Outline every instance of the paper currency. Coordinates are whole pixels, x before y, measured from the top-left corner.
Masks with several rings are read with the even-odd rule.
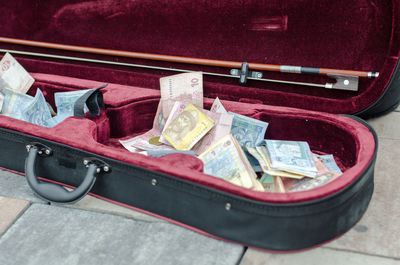
[[[160,135],[160,132],[154,129],[151,129],[151,130],[141,135],[125,140],[120,140],[120,142],[128,151],[136,153],[141,151],[162,150],[173,150],[173,148],[169,146],[163,145],[154,145],[149,142],[150,140],[151,139]]]
[[[169,126],[178,116],[186,107],[189,103],[182,102],[178,101],[175,101],[173,106],[168,117],[168,118],[165,123],[164,128],[161,132],[161,135],[159,141],[162,143],[169,145],[171,145],[165,138],[162,134]]]
[[[198,157],[204,162],[204,173],[223,179],[240,186],[260,191],[264,190],[261,184],[256,178],[257,177],[241,148],[232,135],[230,134],[222,138]]]
[[[263,175],[260,180],[266,192],[273,192],[284,193],[285,191],[285,187],[283,183],[282,178],[278,176],[272,176],[268,174],[263,174]]]
[[[176,101],[180,101],[190,103],[194,105],[199,108],[203,108],[203,78],[201,72],[192,72],[190,73],[186,73],[160,78],[161,99],[172,99]]]
[[[21,118],[21,114],[23,109],[31,102],[32,102],[34,98],[26,94],[17,92],[17,91],[6,88],[5,87],[2,91],[4,92],[4,99],[2,107],[1,114],[10,116],[19,119]]]
[[[193,156],[195,156],[195,153],[191,150],[174,150],[176,149],[171,150],[167,149],[162,149],[164,150],[150,150],[146,151],[146,155],[153,157],[159,157],[170,154],[178,153],[185,154]]]
[[[265,133],[268,126],[268,123],[261,121],[245,116],[237,114],[232,112],[228,112],[229,114],[233,114],[234,118],[232,123],[231,134],[234,136],[241,146],[252,147],[256,146],[261,144],[264,138]]]
[[[3,94],[0,90],[0,113],[1,113],[4,100],[4,92]]]
[[[24,94],[26,93],[34,82],[34,78],[23,68],[11,54],[6,53],[0,62],[0,90],[5,88],[9,88],[17,92]]]
[[[316,157],[321,160],[323,164],[330,170],[340,175],[343,174],[339,167],[338,167],[334,158],[333,155],[319,155],[315,154]]]
[[[208,149],[212,144],[216,142],[223,137],[230,133],[233,120],[233,115],[226,113],[214,113],[206,110],[202,110],[202,112],[212,119],[213,119],[215,123],[213,128],[195,145],[193,149],[198,155],[202,153]]]
[[[21,119],[28,122],[38,125],[46,127],[52,127],[56,125],[52,119],[51,113],[49,109],[46,101],[40,89],[38,87],[35,97],[26,107],[22,109],[21,114]]]
[[[311,177],[315,177],[317,173],[317,169],[313,160],[311,151],[307,142],[297,141],[266,140],[265,139],[264,143],[267,149],[269,157],[268,158],[270,164],[272,168],[274,168],[296,173]]]
[[[164,131],[162,135],[172,146],[179,150],[189,150],[211,129],[214,125],[214,121],[197,108],[192,104],[188,104],[185,108],[171,123]]]
[[[77,90],[79,91],[60,92],[54,93],[55,104],[57,108],[57,116],[53,119],[58,123],[69,117],[74,116],[74,105],[79,98],[83,95],[89,91],[90,90]],[[88,111],[86,104],[84,107],[84,112]]]
[[[297,174],[288,172],[287,172],[277,169],[272,168],[268,161],[268,157],[267,150],[265,146],[259,146],[255,147],[246,147],[247,151],[258,161],[262,170],[265,174],[267,174],[275,176],[286,177],[298,179],[301,179],[305,176]]]
[[[242,148],[242,149],[246,156],[251,166],[255,172],[263,172],[263,170],[260,164],[256,158],[255,159],[253,155],[251,155],[247,149]]]
[[[224,107],[218,97],[214,100],[214,101],[211,107],[210,111],[216,113],[227,113],[226,109]]]
[[[157,129],[161,131],[165,128],[165,124],[168,117],[169,117],[175,101],[190,103],[201,109],[203,108],[203,80],[201,72],[193,72],[189,73],[180,74],[166,77],[160,79],[160,85],[161,97],[160,101],[153,124],[153,128]]]

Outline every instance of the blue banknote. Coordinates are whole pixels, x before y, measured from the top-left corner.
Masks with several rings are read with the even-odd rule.
[[[228,113],[234,115],[234,119],[233,120],[231,129],[231,133],[239,143],[242,146],[249,147],[253,147],[261,144],[264,139],[265,133],[268,126],[268,123],[245,116],[231,112]]]
[[[40,89],[38,88],[35,96],[32,101],[23,108],[21,112],[21,119],[28,122],[38,125],[46,127],[51,127],[55,126],[55,124],[52,118],[50,110],[44,97]]]
[[[58,92],[54,94],[55,102],[55,104],[57,108],[57,116],[53,118],[56,123],[57,124],[61,122],[65,119],[74,115],[74,106],[77,100],[83,95],[89,91],[90,90],[80,90],[78,91],[62,92]],[[85,104],[84,111],[85,112],[89,111],[88,110],[87,106]]]

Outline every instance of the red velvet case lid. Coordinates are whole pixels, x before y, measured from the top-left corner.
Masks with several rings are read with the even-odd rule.
[[[286,0],[261,1],[257,0],[233,1],[222,0],[212,1],[158,1],[154,0],[138,1],[94,1],[74,0],[44,1],[16,0],[3,3],[0,7],[0,36],[22,39],[109,49],[222,60],[329,68],[352,70],[375,71],[381,73],[377,79],[361,78],[358,92],[278,84],[249,80],[247,86],[240,86],[237,79],[205,76],[205,97],[218,97],[227,100],[287,106],[333,113],[356,113],[365,109],[380,98],[391,80],[399,60],[400,40],[399,1],[340,0],[330,1],[306,0],[302,1]],[[158,77],[174,73],[125,67],[20,56],[16,56],[30,72],[49,73],[95,80],[159,89]],[[0,48],[60,54],[122,62],[127,62],[229,74],[229,69],[96,55],[59,51],[0,43]],[[330,82],[328,78],[318,76],[263,72],[265,78],[323,83]]]

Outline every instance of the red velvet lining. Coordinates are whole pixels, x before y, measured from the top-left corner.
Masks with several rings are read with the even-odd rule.
[[[276,64],[302,65],[316,67],[377,71],[381,73],[377,80],[361,79],[358,93],[316,88],[309,88],[250,81],[247,87],[238,86],[237,81],[223,78],[205,77],[205,96],[212,98],[218,95],[222,99],[236,101],[255,102],[335,113],[356,113],[366,108],[377,100],[383,93],[399,60],[400,43],[399,14],[399,1],[337,0],[328,2],[315,0],[295,1],[291,0],[271,1],[248,0],[244,1],[207,0],[193,1],[189,0],[161,2],[157,0],[139,1],[103,1],[63,0],[48,2],[40,1],[17,0],[4,3],[0,7],[1,21],[0,36],[121,50],[216,59]],[[49,62],[39,58],[21,60],[24,66],[31,72],[49,73],[128,85],[159,89],[158,78],[171,73],[113,66],[109,67],[87,63],[72,63],[60,60]],[[156,64],[162,66],[228,73],[227,69],[152,62],[65,52],[58,52],[62,54],[126,62]],[[264,73],[265,78],[273,78],[326,83],[327,79],[314,76],[301,76],[292,74]],[[42,49],[31,49],[21,46],[0,44],[0,47],[46,52],[55,52]]]
[[[92,118],[69,118],[52,128],[46,128],[4,116],[0,116],[0,127],[14,130],[51,140],[107,157],[186,179],[213,188],[256,200],[275,202],[295,202],[316,199],[333,193],[348,185],[360,176],[369,164],[374,154],[375,144],[372,133],[363,125],[349,118],[341,116],[297,109],[227,101],[223,101],[224,106],[231,111],[270,122],[266,137],[270,139],[305,140],[309,142],[313,151],[333,154],[344,172],[342,176],[322,187],[309,191],[284,194],[278,194],[252,191],[202,173],[192,167],[197,167],[192,157],[185,155],[156,158],[150,158],[143,155],[131,153],[123,148],[117,140],[127,138],[142,133],[151,128],[159,98],[158,91],[136,87],[130,87],[129,91],[134,92],[132,96],[123,99],[113,96],[128,90],[125,86],[110,84],[105,90],[104,99],[107,109],[101,116]],[[68,89],[99,87],[102,83],[86,80],[80,80],[68,77],[45,75],[35,75],[36,81],[33,87],[38,87],[42,89],[47,100],[51,102],[54,92],[59,91],[62,86]],[[212,100],[205,98],[205,104],[206,108],[210,107]]]

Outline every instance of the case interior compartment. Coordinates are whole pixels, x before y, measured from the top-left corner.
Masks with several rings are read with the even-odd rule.
[[[18,0],[5,3],[0,8],[3,26],[0,30],[0,36],[32,40],[110,49],[224,60],[242,61],[262,63],[359,70],[381,72],[378,79],[361,78],[359,92],[352,92],[250,81],[246,87],[238,86],[238,81],[224,78],[206,77],[205,96],[212,98],[216,96],[226,100],[284,106],[334,113],[356,113],[365,109],[380,98],[391,79],[399,60],[400,42],[399,4],[397,0],[383,1],[356,0],[351,2],[344,0],[323,2],[315,0],[295,1],[260,1],[256,0],[236,1],[174,1],[162,2],[154,0],[144,1],[121,1],[117,4],[107,1],[62,0],[50,3],[39,1]],[[47,59],[22,56],[19,60],[31,72],[49,73],[128,85],[159,89],[158,78],[172,73],[158,71],[78,62],[74,63],[60,60],[51,61]],[[0,47],[109,60],[114,61],[156,65],[160,66],[229,73],[229,69],[122,58],[50,50],[1,43]],[[264,77],[298,81],[327,82],[327,78],[315,76],[265,72]],[[9,17],[10,13],[19,15]]]
[[[338,164],[344,172],[342,176],[323,186],[309,191],[281,194],[253,191],[234,185],[223,180],[202,173],[198,165],[202,161],[194,162],[193,157],[186,155],[168,155],[161,158],[150,158],[140,154],[131,153],[119,144],[118,140],[132,137],[151,129],[159,99],[159,91],[137,87],[128,87],[115,84],[110,84],[104,91],[104,101],[107,109],[102,112],[100,116],[83,118],[70,117],[53,128],[47,128],[10,118],[5,116],[0,118],[0,127],[18,131],[47,139],[101,155],[107,157],[161,172],[224,191],[260,201],[285,202],[305,201],[329,195],[347,186],[358,177],[369,164],[374,154],[375,146],[373,134],[363,125],[347,117],[289,108],[269,106],[228,101],[223,101],[224,106],[231,111],[265,121],[270,122],[265,138],[272,139],[299,140],[308,141],[312,150],[321,153],[333,154]],[[68,90],[99,87],[101,83],[93,81],[58,76],[34,74],[37,81],[32,88],[40,87],[48,102],[53,102],[53,94],[62,90]],[[137,97],[128,98],[115,100],[114,95],[122,93],[127,90],[135,92]],[[205,109],[211,106],[213,100],[205,98]],[[31,89],[28,93],[33,93],[35,89]]]

